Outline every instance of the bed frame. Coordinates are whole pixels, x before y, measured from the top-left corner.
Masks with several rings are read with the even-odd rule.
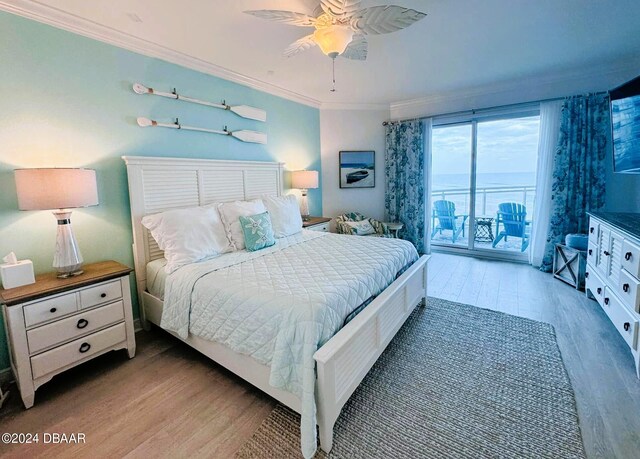
[[[163,307],[162,301],[146,291],[146,263],[164,256],[155,241],[141,223],[141,219],[146,215],[171,209],[204,205],[212,202],[253,199],[266,194],[279,196],[284,192],[284,164],[270,162],[204,160],[150,157],[123,157],[127,167],[133,231],[133,248],[137,288],[141,304],[140,311],[142,326],[148,328],[150,322],[159,326]],[[314,354],[317,367],[316,395],[317,413],[321,448],[328,453],[332,449],[333,427],[343,406],[416,306],[426,299],[427,269],[428,256],[422,256],[351,321]],[[297,412],[301,411],[301,400],[292,394],[269,386],[270,368],[247,356],[239,354],[220,344],[190,335],[184,342]]]

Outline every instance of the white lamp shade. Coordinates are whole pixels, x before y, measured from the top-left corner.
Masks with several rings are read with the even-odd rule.
[[[313,171],[302,170],[298,171],[292,171],[292,188],[299,189],[311,189],[318,188],[319,184],[318,171]]]
[[[18,200],[18,206],[20,210],[37,210],[66,209],[92,206],[98,204],[96,176],[95,170],[74,168],[39,168],[37,169],[18,169],[14,170]]]
[[[348,25],[332,25],[328,27],[317,29],[313,35],[313,39],[320,48],[324,54],[333,58],[343,53],[353,38],[354,32]]]

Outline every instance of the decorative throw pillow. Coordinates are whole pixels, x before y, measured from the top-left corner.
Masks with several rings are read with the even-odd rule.
[[[271,219],[268,211],[256,215],[248,216],[240,216],[239,219],[244,236],[244,240],[247,251],[256,251],[271,246],[275,244],[275,239]]]
[[[229,243],[217,207],[209,206],[170,210],[160,213],[144,216],[141,222],[152,234],[167,261],[165,271],[170,274],[181,266],[232,251]]]
[[[244,237],[239,218],[241,216],[250,216],[265,212],[267,210],[260,199],[249,201],[238,201],[218,204],[218,208],[228,238],[233,250],[241,250],[245,248]]]
[[[364,220],[355,222],[349,221],[343,222],[353,229],[354,234],[362,236],[367,235],[374,234],[375,230],[369,221],[370,220]]]
[[[261,199],[270,215],[275,237],[280,238],[299,233],[302,229],[302,220],[297,199],[294,195],[280,196],[281,197],[264,195]]]

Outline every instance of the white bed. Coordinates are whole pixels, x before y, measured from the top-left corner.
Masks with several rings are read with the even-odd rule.
[[[163,255],[140,221],[144,215],[175,208],[203,205],[216,201],[243,200],[255,198],[265,194],[281,195],[283,190],[283,165],[279,163],[199,160],[135,157],[125,157],[128,172],[134,239],[135,264],[138,289],[142,304],[141,318],[145,327],[148,321],[160,326],[162,319],[165,276],[163,272]],[[342,407],[416,305],[426,296],[426,257],[422,256],[395,280],[387,279],[391,283],[360,313],[313,354],[317,372],[315,395],[321,446],[326,452],[331,449],[334,424]],[[174,328],[174,335],[296,411],[303,412],[300,398],[293,393],[270,386],[270,369],[267,358],[253,358],[214,341],[210,341],[187,331]],[[396,248],[401,245],[396,242],[381,244]],[[204,264],[193,268],[201,271]],[[257,254],[265,259],[270,259],[267,255]],[[373,285],[372,293],[379,293]],[[369,295],[363,287],[363,295]],[[197,332],[205,337],[207,333]],[[204,271],[197,276],[205,275]]]

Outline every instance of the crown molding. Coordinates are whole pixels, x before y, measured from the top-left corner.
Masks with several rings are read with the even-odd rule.
[[[99,41],[147,56],[156,58],[194,70],[227,80],[263,92],[315,108],[320,108],[320,101],[224,68],[215,64],[187,54],[131,35],[32,0],[0,0],[0,10],[39,22]]]
[[[627,78],[640,71],[640,58],[633,57],[598,67],[594,66],[539,76],[499,82],[487,85],[467,89],[437,93],[427,96],[409,100],[390,103],[391,119],[398,119],[406,117],[435,115],[429,109],[433,106],[444,105],[484,97],[493,97],[519,93],[535,88],[538,94],[547,93],[543,98],[560,97],[574,95],[561,89],[565,85],[578,88],[584,85],[589,86],[589,82],[603,79],[616,77]],[[593,87],[589,91],[604,90],[611,88]],[[530,100],[518,100],[518,102],[526,102],[541,99],[534,97]],[[473,106],[468,109],[477,109],[484,108]],[[550,94],[555,91],[560,93]]]
[[[319,109],[328,111],[333,110],[374,111],[389,111],[391,105],[387,104],[363,103],[349,103],[327,102],[322,102]]]

